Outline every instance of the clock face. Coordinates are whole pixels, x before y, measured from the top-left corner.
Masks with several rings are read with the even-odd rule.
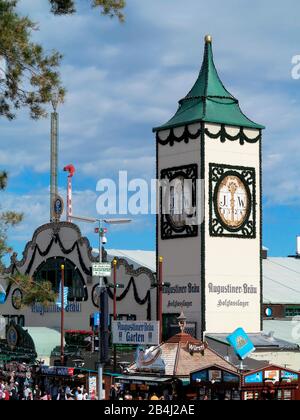
[[[169,201],[170,215],[171,223],[175,229],[179,229],[184,228],[188,221],[188,218],[192,216],[194,212],[192,204],[192,184],[185,180],[183,176],[180,176],[173,180],[170,189]]]
[[[18,333],[15,327],[14,326],[10,326],[7,332],[7,342],[8,344],[12,349],[16,347],[18,342]]]
[[[234,237],[252,239],[256,237],[256,175],[255,168],[235,166],[211,163],[209,167],[210,168],[209,177],[209,195],[210,217],[209,227],[211,236],[218,237]]]
[[[249,196],[246,184],[242,180],[241,178],[235,175],[227,175],[221,182],[218,188],[217,195],[217,210],[222,221],[223,221],[224,225],[232,229],[239,229],[245,222],[248,216],[250,204]]]
[[[100,294],[99,285],[95,285],[92,291],[92,299],[93,305],[97,308],[99,308],[99,298]]]
[[[14,309],[19,310],[22,308],[22,304],[23,294],[21,290],[19,289],[15,289],[12,295],[12,307],[13,305]]]

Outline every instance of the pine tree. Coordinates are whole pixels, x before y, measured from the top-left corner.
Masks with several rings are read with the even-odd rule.
[[[59,71],[62,56],[57,50],[47,54],[41,45],[32,41],[32,33],[39,28],[29,17],[21,16],[17,9],[18,0],[0,0],[0,115],[11,120],[16,117],[16,112],[22,108],[28,108],[32,118],[36,119],[46,116],[46,106],[53,99],[53,95],[58,96],[58,101],[63,102],[66,93],[61,81]],[[121,22],[124,18],[122,11],[125,6],[125,0],[91,0],[91,7],[97,7],[101,9],[102,14],[112,17],[116,16]],[[76,2],[72,0],[49,0],[51,7],[51,12],[57,15],[76,13]]]
[[[0,212],[0,271],[3,266],[3,258],[8,254],[12,252],[12,250],[7,243],[7,232],[9,228],[17,225],[21,222],[23,218],[23,214],[18,213],[11,211],[6,211],[4,212]],[[6,172],[0,172],[0,190],[2,191],[6,189],[7,185],[8,176]]]

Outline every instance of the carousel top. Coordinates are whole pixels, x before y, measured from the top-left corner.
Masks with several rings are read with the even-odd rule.
[[[159,127],[154,128],[154,132],[177,127],[188,124],[192,124],[198,122],[202,122],[216,123],[242,127],[253,129],[263,129],[265,127],[256,123],[251,120],[241,111],[238,100],[227,91],[219,77],[213,60],[212,41],[212,37],[208,34],[205,38],[205,47],[203,63],[198,78],[196,82],[186,97],[179,101],[179,107],[173,118],[165,124]]]

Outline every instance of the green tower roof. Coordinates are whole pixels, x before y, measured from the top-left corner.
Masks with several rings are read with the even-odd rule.
[[[224,124],[234,126],[239,126],[256,129],[262,129],[266,127],[255,123],[245,116],[241,110],[239,105],[239,101],[227,91],[220,79],[215,66],[213,58],[212,45],[212,38],[209,36],[205,36],[205,47],[203,63],[197,81],[185,98],[179,101],[179,107],[175,115],[165,124],[159,127],[154,128],[153,132],[203,121],[206,122]]]

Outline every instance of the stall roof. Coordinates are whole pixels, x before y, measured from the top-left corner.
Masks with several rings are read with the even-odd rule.
[[[269,304],[300,304],[300,287],[299,283],[300,269],[300,259],[291,257],[289,258],[268,258],[263,261],[263,285],[264,303]]]
[[[120,375],[115,378],[116,383],[119,379],[120,382],[122,380],[140,382],[148,382],[165,383],[175,378],[169,377],[158,377],[146,376]]]
[[[274,335],[276,337],[281,340],[288,341],[296,345],[300,346],[300,338],[298,333],[294,334],[297,324],[295,324],[295,321],[282,319],[283,320],[265,320],[263,323],[263,327],[264,333],[270,336]]]
[[[200,352],[191,354],[188,350],[188,344],[202,345],[200,342],[188,334],[184,333],[180,333],[173,337],[168,341],[157,347],[154,351],[159,348],[161,351],[161,356],[165,364],[165,370],[164,375],[174,377],[180,379],[189,377],[191,372],[195,371],[210,365],[216,364],[233,371],[237,371],[236,367],[225,359],[215,351],[210,348],[204,349],[204,354]],[[128,368],[130,374],[135,373],[139,373],[135,363]]]
[[[272,349],[285,350],[299,350],[299,346],[297,344],[274,337],[266,334],[258,333],[252,333],[248,334],[248,335],[253,344],[258,350],[268,348]],[[221,343],[230,346],[227,340],[228,334],[220,334],[206,333],[206,337],[210,339]]]

